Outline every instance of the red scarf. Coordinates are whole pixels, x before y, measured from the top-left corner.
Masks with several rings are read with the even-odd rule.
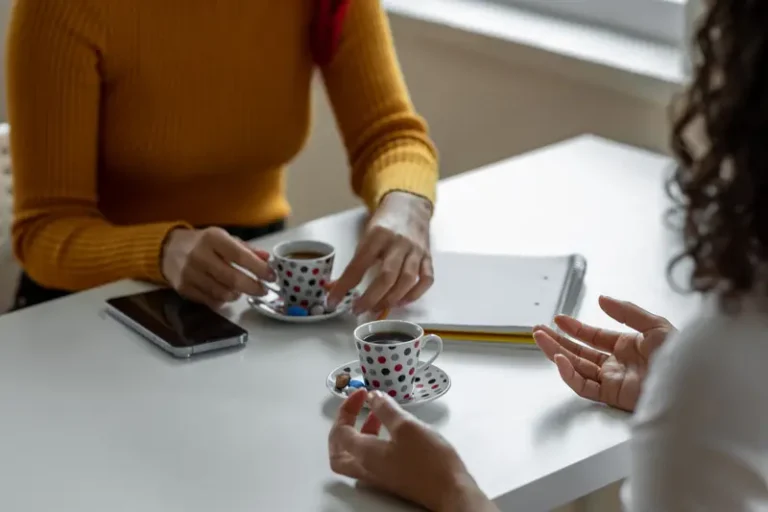
[[[321,66],[329,64],[336,52],[340,41],[343,25],[351,0],[315,0],[315,11],[313,17],[311,31],[311,50],[315,63]]]

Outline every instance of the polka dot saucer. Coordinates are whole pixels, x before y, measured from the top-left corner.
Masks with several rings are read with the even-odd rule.
[[[414,408],[439,399],[449,391],[452,383],[449,375],[434,364],[429,366],[421,364],[414,375],[414,385],[413,396],[411,400],[398,402],[404,408]],[[332,371],[326,378],[326,387],[330,393],[339,398],[344,399],[358,389],[349,386],[343,390],[336,389],[336,377],[343,374],[349,374],[351,381],[364,382],[364,377],[358,360],[340,366]]]
[[[305,316],[295,316],[286,314],[284,302],[278,293],[270,287],[268,287],[268,295],[261,297],[248,297],[247,301],[254,310],[267,317],[279,321],[298,324],[313,323],[327,321],[350,312],[354,301],[361,295],[358,290],[352,290],[347,293],[345,297],[335,310],[318,314],[312,314]]]

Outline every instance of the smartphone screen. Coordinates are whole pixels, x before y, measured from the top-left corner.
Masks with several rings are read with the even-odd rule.
[[[231,338],[236,338],[246,334],[245,330],[203,305],[184,299],[171,289],[163,289],[106,300],[108,304],[175,348],[186,348]]]

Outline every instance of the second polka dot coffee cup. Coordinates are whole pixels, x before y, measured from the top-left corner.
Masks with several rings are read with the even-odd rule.
[[[430,343],[435,345],[436,351],[422,366],[426,367],[432,364],[443,351],[443,342],[439,336],[425,333],[418,324],[397,320],[382,320],[362,324],[354,330],[355,345],[358,351],[361,370],[364,376],[366,385],[370,390],[379,390],[390,395],[397,401],[406,402],[412,400],[415,375],[420,366],[419,361],[423,349]]]
[[[326,287],[331,278],[335,255],[335,251],[332,245],[323,242],[306,240],[304,241],[290,241],[281,243],[274,248],[270,264],[276,274],[277,279],[276,284],[278,293],[288,306],[294,305],[309,309],[315,306],[323,305],[327,294]]]

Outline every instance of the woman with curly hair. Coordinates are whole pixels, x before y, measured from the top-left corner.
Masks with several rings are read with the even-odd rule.
[[[768,511],[768,286],[768,4],[757,0],[719,0],[710,2],[696,35],[695,76],[674,119],[673,150],[680,164],[671,184],[677,204],[675,211],[684,217],[684,249],[671,265],[686,261],[694,263],[689,287],[706,298],[698,321],[678,335],[669,322],[628,303],[601,297],[601,306],[609,315],[636,330],[633,334],[602,331],[567,317],[556,319],[562,330],[586,343],[581,346],[543,327],[534,334],[543,352],[556,364],[563,379],[581,396],[635,413],[632,424],[631,473],[622,497],[628,511],[678,512],[697,511]],[[369,395],[372,412],[359,432],[353,423],[366,396],[362,391],[345,402],[330,436],[330,461],[335,471],[367,482],[437,511],[493,511],[497,509],[478,488],[454,449],[435,433],[402,410],[388,396]],[[382,424],[390,432],[391,442],[376,438]]]

